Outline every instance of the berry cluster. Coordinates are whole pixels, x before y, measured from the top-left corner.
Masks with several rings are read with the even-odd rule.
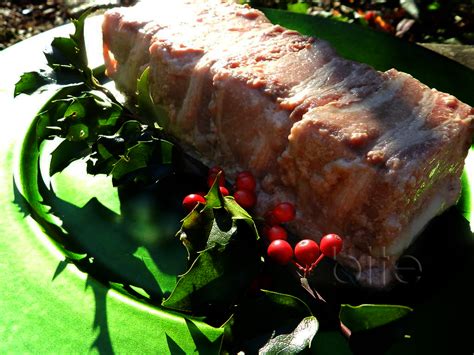
[[[253,175],[249,171],[245,171],[238,174],[234,185],[235,191],[233,196],[237,203],[243,208],[248,209],[254,207],[257,201],[255,190],[256,190],[256,181]]]
[[[336,234],[329,234],[324,236],[321,240],[319,246],[315,241],[310,239],[306,239],[299,241],[293,249],[287,240],[289,235],[282,224],[290,222],[295,218],[296,213],[295,206],[289,202],[282,202],[277,205],[265,215],[265,223],[264,234],[270,243],[267,249],[267,254],[270,259],[279,264],[285,265],[291,262],[301,271],[306,275],[312,271],[325,256],[334,258],[342,249],[343,242],[340,236]],[[242,208],[249,209],[255,206],[257,200],[256,195],[256,180],[250,171],[239,172],[236,178],[234,186],[234,199]],[[225,186],[225,174],[222,168],[215,166],[208,171],[207,183],[209,187],[213,186],[217,178],[220,191],[223,196],[229,196],[229,191]],[[184,208],[188,211],[193,210],[198,203],[206,204],[205,193],[194,193],[188,195],[184,198],[182,203]]]
[[[321,240],[319,246],[314,240],[306,239],[299,241],[293,249],[286,239],[276,239],[272,240],[267,249],[267,254],[270,259],[281,265],[285,265],[291,262],[301,271],[303,272],[305,277],[315,268],[324,257],[329,257],[333,258],[341,251],[343,244],[342,238],[336,234],[326,234]]]
[[[287,232],[285,228],[283,228],[281,224],[285,223],[290,222],[294,219],[296,214],[294,204],[287,202],[283,202],[278,204],[271,210],[266,213],[265,217],[265,221],[266,225],[264,229],[264,234],[270,242],[277,240],[286,240],[288,236]]]
[[[255,206],[257,200],[256,195],[256,180],[250,171],[239,172],[236,178],[234,186],[234,192],[233,196],[236,202],[242,207],[246,209],[249,209]],[[224,171],[221,167],[215,166],[208,171],[207,183],[210,188],[215,182],[218,179],[219,190],[223,196],[227,196],[231,193],[229,191],[225,186],[225,175]],[[191,211],[199,203],[206,204],[205,193],[194,193],[186,196],[183,200],[182,204],[186,211]]]

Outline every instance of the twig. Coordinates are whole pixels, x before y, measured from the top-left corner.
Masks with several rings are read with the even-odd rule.
[[[305,277],[301,277],[300,279],[302,287],[315,299],[316,299],[324,303],[329,307],[334,308],[315,290],[313,290],[309,284],[308,279]],[[343,335],[348,339],[350,338],[352,333],[350,329],[339,319],[340,328]]]

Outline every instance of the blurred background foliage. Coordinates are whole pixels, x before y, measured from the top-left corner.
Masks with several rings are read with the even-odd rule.
[[[339,21],[354,23],[380,30],[411,41],[428,43],[467,44],[474,45],[474,0],[322,0],[318,1],[304,0],[234,0],[243,3],[248,3],[253,6],[275,8],[329,18]],[[68,22],[70,18],[76,17],[86,8],[92,6],[106,6],[132,5],[136,0],[0,0],[0,50],[43,31]]]
[[[340,0],[336,1],[330,0],[315,1],[301,0],[256,0],[254,1],[240,1],[258,7],[268,7],[325,17],[340,21],[355,23],[389,33],[399,37],[418,42],[430,42],[452,44],[474,44],[474,0]]]

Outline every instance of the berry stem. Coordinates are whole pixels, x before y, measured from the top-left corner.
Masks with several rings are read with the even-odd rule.
[[[328,303],[316,290],[312,289],[306,277],[300,277],[301,285],[313,298],[318,300],[322,302],[328,306],[331,311],[331,313],[334,312],[334,314],[338,314],[338,313],[333,304]],[[339,318],[339,323],[342,334],[348,339],[351,337],[352,332]]]
[[[316,261],[312,263],[308,270],[308,272],[311,272],[319,263],[324,257],[325,256],[324,254],[320,254],[320,255]]]
[[[291,261],[295,267],[297,267],[299,271],[303,272],[305,275],[306,277],[306,272],[307,272],[306,268],[303,267],[298,263],[294,260],[291,260]]]

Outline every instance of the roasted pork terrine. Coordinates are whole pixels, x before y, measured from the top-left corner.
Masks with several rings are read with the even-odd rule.
[[[135,96],[137,79],[146,67],[150,68],[150,88],[155,104],[165,108],[168,114],[167,131],[178,139],[189,153],[210,166],[221,165],[230,177],[242,170],[250,170],[258,179],[258,213],[262,214],[281,201],[288,201],[297,205],[297,217],[288,227],[299,236],[317,239],[330,231],[344,236],[345,247],[338,260],[357,271],[361,283],[379,287],[389,282],[395,262],[429,220],[456,202],[460,193],[460,177],[471,140],[474,110],[451,95],[429,88],[409,75],[394,69],[380,73],[369,66],[340,58],[327,42],[272,24],[260,11],[228,1],[211,0],[144,1],[131,8],[120,8],[108,11],[103,24],[104,54],[108,75],[115,80],[117,87],[130,97]]]

